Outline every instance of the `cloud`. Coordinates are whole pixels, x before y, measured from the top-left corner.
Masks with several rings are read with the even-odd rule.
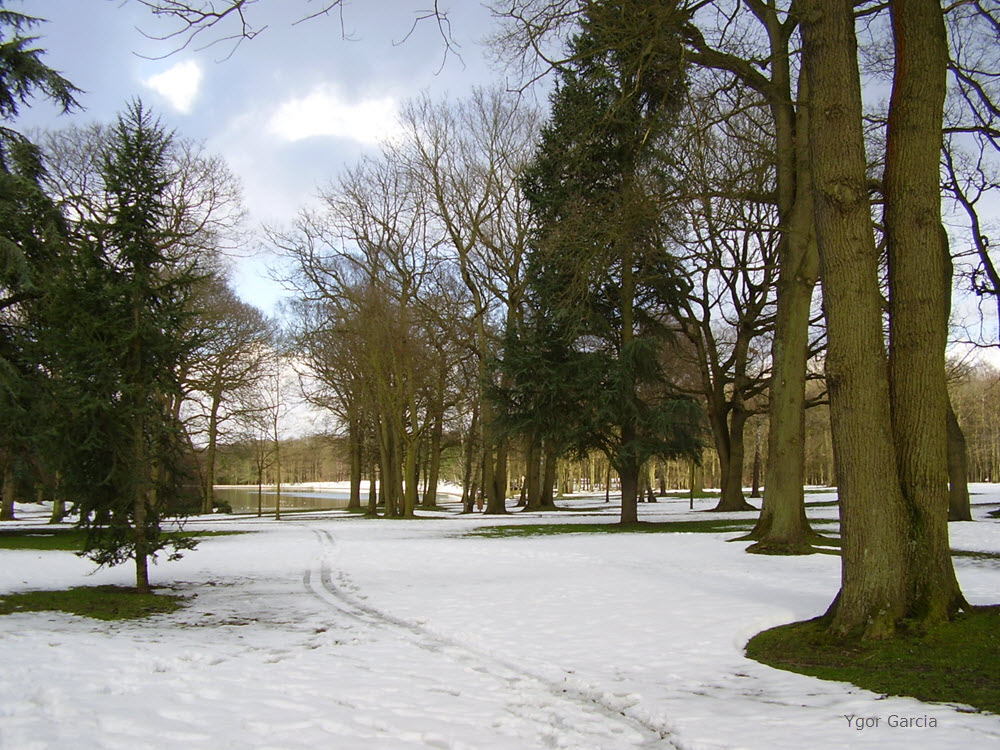
[[[398,131],[395,100],[390,97],[349,102],[328,86],[319,86],[304,97],[291,99],[280,105],[268,123],[268,132],[285,140],[293,142],[316,136],[347,138],[364,144],[375,144],[391,136]]]
[[[203,77],[203,73],[199,63],[192,61],[187,61],[175,65],[162,73],[158,74],[146,79],[143,83],[167,99],[173,108],[184,114],[189,114],[197,97]]]

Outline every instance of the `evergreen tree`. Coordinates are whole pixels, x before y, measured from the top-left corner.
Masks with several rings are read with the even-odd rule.
[[[65,111],[75,107],[77,89],[41,61],[43,51],[33,46],[36,39],[24,34],[41,20],[3,8],[0,2],[0,426],[0,482],[4,488],[0,521],[12,518],[17,486],[30,476],[37,477],[41,462],[37,441],[41,413],[47,406],[43,374],[35,362],[33,324],[36,304],[42,293],[43,281],[61,242],[63,227],[61,217],[40,184],[44,170],[38,149],[10,126],[22,107],[39,94],[56,102]]]
[[[579,32],[571,41],[571,62],[563,69],[551,100],[552,114],[533,163],[525,178],[525,188],[538,229],[528,264],[534,309],[528,319],[529,333],[521,338],[522,346],[508,349],[508,367],[533,374],[515,386],[514,400],[536,401],[525,413],[541,414],[546,401],[559,394],[561,429],[578,446],[601,447],[622,479],[622,523],[636,522],[639,470],[648,458],[695,452],[700,423],[698,406],[671,391],[659,358],[668,335],[665,323],[686,285],[666,248],[666,222],[672,220],[661,198],[672,190],[673,170],[666,145],[683,95],[684,79],[679,28],[681,17],[673,1],[608,0],[587,5]],[[554,375],[566,391],[537,386],[537,375]],[[546,367],[519,368],[529,353],[546,358]],[[552,435],[552,431],[535,417],[535,426]]]
[[[64,489],[80,514],[80,525],[89,532],[85,552],[98,563],[112,565],[135,559],[137,590],[149,591],[147,560],[168,545],[177,550],[190,546],[185,540],[161,533],[160,520],[167,503],[176,496],[182,478],[179,467],[184,444],[183,431],[171,406],[180,393],[180,366],[198,342],[190,336],[191,295],[202,276],[194,261],[186,258],[168,221],[167,195],[172,183],[168,157],[172,136],[136,101],[119,117],[104,152],[102,162],[105,213],[84,223],[74,255],[65,258],[46,309],[49,331],[46,341],[62,410],[59,431],[62,441],[59,453]]]

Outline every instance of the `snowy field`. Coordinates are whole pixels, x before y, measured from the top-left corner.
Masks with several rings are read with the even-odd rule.
[[[787,750],[1000,748],[1000,716],[964,712],[961,707],[885,697],[852,687],[774,670],[743,657],[746,640],[761,629],[822,614],[838,590],[839,558],[826,555],[791,558],[746,555],[732,533],[570,535],[494,539],[467,535],[481,525],[550,521],[585,524],[617,511],[595,498],[562,501],[579,513],[517,514],[503,520],[443,513],[418,521],[367,520],[335,512],[288,516],[280,522],[246,517],[202,517],[187,527],[254,532],[206,539],[182,560],[152,568],[153,584],[189,596],[190,604],[180,612],[139,622],[107,623],[53,612],[0,616],[0,747],[4,750],[331,750],[417,748],[523,750],[531,748],[642,748]],[[0,592],[113,583],[130,585],[131,567],[99,571],[70,552],[0,551]],[[1000,486],[974,486],[976,523],[952,524],[953,546],[962,550],[1000,551],[1000,522],[984,515],[1000,504]],[[1000,563],[962,558],[955,561],[964,591],[973,604],[1000,602]],[[689,511],[686,498],[639,506],[645,520],[706,519]],[[45,515],[24,505],[18,525],[42,524]],[[926,719],[923,727],[897,727],[895,717]],[[834,509],[823,505],[810,514],[829,519]],[[833,494],[810,494],[810,502],[831,501]]]

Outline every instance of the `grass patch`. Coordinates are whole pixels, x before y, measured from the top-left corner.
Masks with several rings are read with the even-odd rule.
[[[79,552],[84,546],[86,535],[84,531],[76,528],[57,528],[55,529],[6,529],[0,530],[0,549],[29,550],[55,550]],[[197,538],[211,536],[220,536],[247,533],[242,531],[191,531],[176,533],[183,538]]]
[[[24,612],[57,611],[108,621],[144,618],[156,614],[165,614],[173,612],[182,606],[183,597],[166,594],[137,594],[134,589],[114,586],[78,587],[66,590],[25,592],[0,596],[0,615]]]
[[[888,695],[913,697],[923,701],[964,704],[979,710],[1000,713],[1000,682],[996,676],[1000,670],[1000,606],[977,608],[972,613],[961,613],[954,621],[936,626],[923,632],[911,632],[889,641],[834,640],[825,633],[825,624],[818,620],[790,624],[762,632],[749,641],[746,650],[747,657],[777,668],[830,680],[848,682],[868,690]]]
[[[467,533],[471,536],[508,538],[513,537],[547,536],[571,534],[655,533],[714,533],[738,531],[751,531],[754,522],[740,519],[709,519],[711,520],[664,522],[640,522],[636,524],[605,523],[593,524],[568,524],[564,523],[483,526]]]
[[[0,530],[0,549],[33,550],[55,550],[78,551],[84,547],[85,534],[81,529],[62,529],[45,530],[35,529],[8,529]]]

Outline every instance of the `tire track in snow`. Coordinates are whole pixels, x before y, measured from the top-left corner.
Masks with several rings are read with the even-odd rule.
[[[333,581],[330,557],[336,542],[329,530],[308,526],[319,542],[322,550],[316,564],[303,572],[303,583],[309,592],[339,612],[363,624],[405,630],[418,638],[409,642],[424,650],[443,655],[474,670],[495,675],[499,680],[510,682],[526,680],[542,685],[556,698],[569,701],[637,731],[648,738],[638,747],[662,748],[666,750],[685,750],[671,736],[672,732],[667,726],[651,717],[640,715],[632,710],[633,706],[617,703],[607,694],[584,685],[572,685],[569,675],[561,682],[540,675],[512,662],[435,633],[420,625],[370,606],[344,590]],[[496,674],[496,670],[489,668],[491,664],[509,674]]]

